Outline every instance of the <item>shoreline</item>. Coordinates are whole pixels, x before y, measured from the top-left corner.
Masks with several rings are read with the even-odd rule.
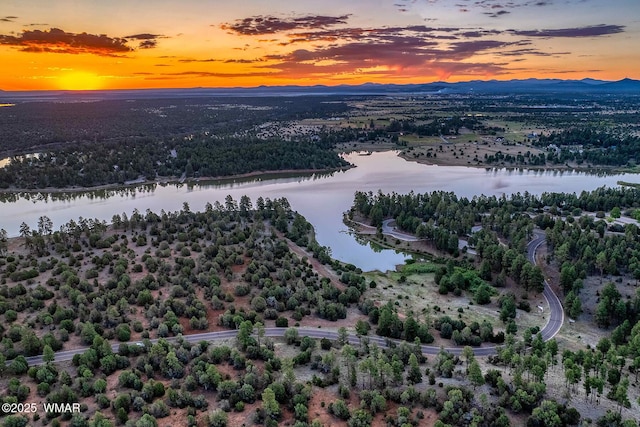
[[[432,166],[449,166],[473,168],[478,169],[495,169],[545,171],[561,171],[578,172],[598,174],[600,173],[615,174],[640,174],[640,168],[632,169],[628,167],[605,166],[587,167],[587,166],[559,164],[555,165],[534,165],[502,164],[487,164],[474,162],[470,162],[464,158],[455,158],[455,156],[448,155],[443,157],[415,157],[411,152],[407,151],[407,147],[400,147],[394,144],[365,144],[354,147],[343,147],[342,153],[364,152],[368,153],[363,155],[368,155],[373,152],[380,152],[393,151],[397,152],[397,156],[406,161]],[[449,144],[448,147],[455,147],[456,144],[463,144],[459,142],[457,143]],[[423,147],[430,147],[428,144]]]
[[[619,174],[640,174],[640,171],[634,171],[624,167],[605,166],[593,167],[584,167],[561,165],[547,165],[543,166],[539,165],[521,165],[493,164],[463,163],[464,159],[457,161],[449,159],[444,159],[440,162],[436,157],[435,161],[431,158],[427,159],[410,157],[406,152],[399,152],[398,156],[406,161],[415,162],[420,164],[436,166],[449,166],[488,169],[504,169],[513,170],[518,169],[540,171],[562,171],[575,172],[592,173],[596,174],[600,173]]]
[[[184,179],[178,177],[164,178],[153,180],[144,180],[132,182],[125,184],[106,184],[90,187],[67,187],[61,188],[51,187],[35,189],[21,188],[14,188],[0,189],[0,194],[10,195],[24,193],[36,194],[40,193],[53,194],[78,193],[113,190],[129,190],[144,186],[157,185],[167,185],[171,184],[180,185],[197,185],[233,182],[239,179],[270,177],[276,177],[297,176],[319,174],[325,173],[329,174],[348,170],[355,167],[355,165],[350,165],[337,168],[321,169],[294,169],[259,171],[249,172],[241,174],[217,177],[203,177]]]
[[[277,179],[282,177],[318,174],[330,174],[349,170],[357,166],[351,164],[343,167],[324,169],[293,169],[258,171],[226,176],[210,177],[211,176],[185,179],[180,177],[165,177],[153,180],[135,180],[128,183],[106,184],[90,187],[81,187],[14,188],[0,189],[0,195],[35,194],[77,194],[104,191],[132,190],[141,187],[155,185],[196,185],[232,183],[238,180],[253,178]],[[369,146],[365,147],[346,149],[342,153],[359,152],[376,152],[397,151],[397,156],[406,161],[432,166],[461,167],[484,169],[527,170],[536,171],[577,172],[597,174],[640,174],[640,170],[636,171],[625,167],[602,166],[598,167],[583,167],[563,165],[516,165],[468,163],[462,158],[417,158],[397,147],[393,148],[386,146]]]

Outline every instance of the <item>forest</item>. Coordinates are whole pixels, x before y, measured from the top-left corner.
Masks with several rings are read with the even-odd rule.
[[[217,178],[262,171],[299,170],[331,170],[346,167],[347,163],[331,150],[319,144],[292,141],[244,139],[229,138],[212,142],[208,139],[194,140],[177,144],[161,144],[148,139],[111,142],[98,145],[84,144],[52,153],[40,154],[37,159],[26,157],[12,160],[10,164],[0,169],[0,188],[18,187],[22,189],[82,187],[91,187],[108,184],[123,184],[135,180],[151,181],[157,179],[206,177]]]
[[[357,192],[349,216],[361,215],[380,231],[383,218],[392,218],[400,229],[432,242],[434,248],[459,257],[458,237],[469,236],[469,244],[480,255],[479,278],[494,281],[500,286],[508,278],[520,284],[526,290],[541,292],[544,278],[540,267],[527,263],[525,250],[535,228],[546,231],[547,243],[559,268],[561,289],[566,295],[565,307],[573,318],[581,313],[579,295],[585,277],[596,275],[627,276],[640,281],[640,246],[638,246],[640,229],[636,223],[622,225],[612,222],[624,213],[629,217],[635,217],[640,207],[638,188],[604,188],[579,194],[545,193],[538,197],[528,193],[499,197],[478,196],[469,199],[445,192],[407,195]],[[628,330],[640,319],[640,294],[634,300],[622,301],[619,293],[611,291],[600,302],[596,318],[598,325],[606,327],[629,319]],[[453,282],[446,274],[442,292],[468,287],[473,278],[465,280],[461,277]],[[611,212],[610,222],[606,221],[605,212]],[[474,227],[480,228],[477,232],[471,233]]]
[[[632,135],[620,135],[608,130],[589,127],[570,128],[557,132],[552,132],[548,135],[542,135],[534,145],[545,146],[552,144],[560,148],[560,153],[550,153],[547,159],[556,163],[574,162],[578,164],[587,163],[595,165],[622,166],[635,166],[638,160],[637,155],[640,149],[640,138]]]
[[[474,282],[479,283],[470,295],[478,303],[484,280],[497,289],[504,287],[507,281],[512,281],[526,292],[541,293],[545,275],[551,270],[557,272],[559,290],[563,296],[566,314],[573,319],[582,319],[594,327],[609,330],[611,335],[599,341],[600,358],[593,359],[592,349],[580,350],[577,356],[568,350],[563,353],[563,362],[576,372],[570,373],[565,369],[568,383],[583,383],[588,397],[601,381],[611,386],[609,397],[614,396],[618,387],[629,388],[629,379],[620,369],[627,365],[634,375],[640,368],[640,292],[635,289],[640,278],[639,226],[634,221],[623,225],[614,221],[620,217],[635,218],[640,204],[638,190],[633,188],[602,188],[595,191],[577,194],[547,193],[537,197],[527,193],[498,197],[477,196],[471,199],[457,197],[452,193],[411,194],[356,193],[353,206],[348,215],[351,219],[364,219],[377,228],[381,237],[382,219],[393,218],[398,228],[424,239],[437,250],[459,258],[458,237],[468,237],[469,245],[478,254],[478,259],[465,269],[459,267],[444,269],[435,275],[440,293],[454,292],[458,295],[468,290]],[[548,250],[546,267],[533,266],[526,261],[526,245],[535,229],[545,231]],[[500,302],[500,318],[507,323],[506,332],[516,328],[509,321],[515,317],[516,304],[529,304],[512,294]],[[589,292],[598,296],[597,304],[586,315],[583,310],[583,294]],[[465,327],[449,319],[446,335]],[[485,299],[490,297],[490,288],[486,289]],[[464,256],[459,263],[464,266],[467,262]],[[602,368],[606,358],[609,367]]]
[[[462,165],[528,166],[539,168],[585,168],[634,169],[637,163],[636,154],[639,150],[637,96],[611,97],[592,95],[569,98],[558,95],[518,95],[508,98],[495,95],[443,95],[418,97],[391,102],[384,97],[350,96],[240,97],[106,100],[75,102],[22,102],[0,110],[0,155],[10,160],[0,170],[0,189],[7,191],[123,185],[134,182],[225,177],[248,173],[291,170],[333,170],[349,166],[338,156],[341,149],[357,149],[362,142],[367,150],[382,142],[388,148],[412,150],[422,146],[430,148],[423,155],[436,164],[439,160],[434,143],[442,144],[440,137],[464,138],[473,144],[483,146],[502,141],[504,149],[478,155]],[[506,147],[520,147],[512,153]],[[453,138],[445,144],[455,145]]]
[[[545,342],[534,327],[514,336],[516,297],[505,296],[500,323],[465,324],[452,316],[403,313],[390,301],[380,306],[367,295],[377,284],[367,280],[357,267],[332,260],[328,250],[316,243],[311,225],[282,199],[233,200],[229,195],[223,203],[209,204],[203,212],[193,212],[187,204],[178,212],[134,212],[113,215],[112,224],[81,218],[54,229],[48,217],[41,217],[35,230],[23,223],[17,241],[0,232],[0,314],[5,319],[1,327],[0,386],[2,403],[81,403],[81,413],[55,412],[6,415],[3,425],[154,426],[168,422],[185,425],[230,426],[239,424],[314,426],[333,424],[368,426],[374,422],[397,426],[416,425],[428,417],[437,425],[510,426],[569,426],[581,421],[579,410],[554,398],[545,383],[549,375],[563,375],[566,396],[583,396],[602,409],[597,426],[637,426],[626,414],[637,402],[630,400],[640,364],[640,327],[612,316],[619,338],[602,339],[596,348],[575,351],[561,348],[555,339]],[[523,288],[536,293],[535,266],[520,263],[523,247],[536,222],[548,223],[587,207],[635,209],[636,190],[601,190],[576,196],[546,194],[539,198],[527,194],[504,198],[482,197],[469,200],[446,193],[407,196],[357,193],[354,210],[404,218],[403,228],[422,227],[410,218],[431,221],[435,229],[448,228],[451,234],[467,232],[468,224],[484,222],[475,245],[482,257],[481,266],[451,256],[443,257],[433,280],[445,292],[470,292],[478,305],[500,287],[499,278],[521,281]],[[462,348],[459,356],[442,350],[426,357],[422,345],[433,342],[436,334]],[[222,342],[187,339],[198,332],[233,330],[235,337]],[[334,325],[336,339],[313,339],[300,328]],[[499,350],[485,361],[474,355],[473,347],[485,341],[500,344]],[[56,362],[56,351],[78,348],[85,350],[68,362]],[[465,213],[461,224],[443,221],[454,207]],[[607,304],[620,305],[613,288],[605,286]],[[287,328],[281,339],[266,336],[273,327]],[[507,220],[518,212],[533,212],[520,218],[517,227]],[[638,228],[630,225],[625,232],[637,239]],[[41,363],[28,362],[31,355],[41,355]],[[508,236],[509,248],[495,243]],[[392,338],[378,345],[377,335]],[[335,275],[318,274],[326,266]],[[640,298],[629,300],[632,311]],[[558,211],[543,211],[547,203]]]
[[[105,101],[74,103],[23,103],[0,111],[0,144],[11,161],[0,170],[0,188],[11,189],[90,187],[140,180],[153,181],[159,178],[221,177],[263,171],[294,170],[331,170],[347,165],[332,149],[333,143],[324,132],[288,138],[258,137],[260,125],[273,121],[286,126],[290,121],[343,114],[348,108],[344,102],[328,97],[295,97],[285,100],[281,98],[192,99]]]
[[[205,131],[221,135],[230,135],[271,120],[278,121],[296,120],[315,117],[327,117],[343,114],[348,110],[344,98],[327,96],[323,97],[302,96],[298,97],[232,97],[153,99],[134,98],[127,100],[102,100],[78,102],[20,102],[11,107],[0,110],[0,145],[5,156],[47,151],[47,147],[58,148],[83,142],[97,144],[114,140],[133,138],[149,138],[155,140],[163,140],[168,137],[201,133]]]

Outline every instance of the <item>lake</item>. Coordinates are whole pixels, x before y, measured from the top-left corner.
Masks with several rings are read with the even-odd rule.
[[[367,271],[392,269],[406,259],[407,255],[390,250],[377,251],[365,244],[358,242],[342,221],[343,213],[350,208],[355,190],[406,193],[410,191],[423,193],[437,190],[452,191],[461,196],[472,197],[480,194],[497,195],[528,191],[533,194],[548,192],[579,192],[605,186],[616,186],[619,180],[640,182],[640,175],[600,175],[577,172],[490,169],[427,165],[406,161],[397,156],[397,152],[387,151],[363,155],[356,153],[344,154],[345,159],[357,167],[348,170],[327,174],[281,177],[270,179],[250,179],[192,185],[157,185],[135,188],[120,192],[92,192],[76,194],[63,200],[49,195],[31,195],[27,198],[15,196],[14,201],[3,201],[0,206],[0,226],[12,236],[18,235],[19,226],[24,221],[35,229],[39,217],[45,215],[52,219],[55,229],[72,219],[95,218],[109,222],[114,214],[126,212],[128,216],[136,208],[143,214],[148,208],[155,212],[180,210],[186,201],[192,210],[203,210],[207,202],[223,201],[228,194],[238,201],[243,194],[255,201],[259,196],[273,198],[286,197],[293,208],[303,215],[314,225],[318,242],[329,247],[334,258],[351,263]]]

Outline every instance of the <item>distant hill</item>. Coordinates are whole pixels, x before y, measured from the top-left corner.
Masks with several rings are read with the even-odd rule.
[[[640,95],[640,81],[627,78],[619,81],[606,81],[586,78],[581,80],[539,79],[510,80],[506,81],[490,80],[486,81],[480,80],[453,83],[443,82],[404,85],[369,83],[358,85],[349,85],[327,86],[323,85],[307,86],[262,86],[247,88],[213,88],[165,89],[115,90],[101,91],[28,91],[20,92],[0,90],[0,101],[83,101],[117,99],[191,98],[192,97],[235,97],[278,96],[329,95],[416,95],[441,94],[524,94],[528,93],[535,94],[586,94],[627,93]]]

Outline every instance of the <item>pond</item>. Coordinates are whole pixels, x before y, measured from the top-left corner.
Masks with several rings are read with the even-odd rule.
[[[472,197],[479,194],[496,195],[524,192],[539,194],[543,192],[579,192],[605,186],[616,186],[619,180],[638,182],[640,178],[635,175],[600,175],[575,172],[492,169],[427,165],[407,161],[397,156],[397,152],[387,151],[364,155],[356,153],[345,154],[345,159],[357,167],[348,170],[326,174],[319,174],[200,183],[195,185],[161,185],[143,186],[122,191],[98,191],[83,193],[54,195],[40,194],[23,195],[4,198],[0,208],[0,228],[4,228],[12,236],[18,235],[19,226],[24,221],[35,229],[39,217],[45,215],[52,219],[55,229],[72,219],[95,218],[109,222],[114,214],[126,212],[128,216],[136,208],[142,213],[149,209],[156,212],[180,210],[186,201],[192,210],[202,210],[207,202],[223,201],[228,194],[238,201],[243,194],[255,201],[259,196],[273,198],[286,197],[293,208],[303,215],[314,225],[318,242],[329,247],[333,257],[353,264],[367,271],[392,269],[406,259],[407,255],[386,249],[373,248],[355,238],[342,221],[343,213],[350,208],[355,191],[376,191],[406,193],[410,191],[423,193],[437,190],[452,191],[461,196]]]

